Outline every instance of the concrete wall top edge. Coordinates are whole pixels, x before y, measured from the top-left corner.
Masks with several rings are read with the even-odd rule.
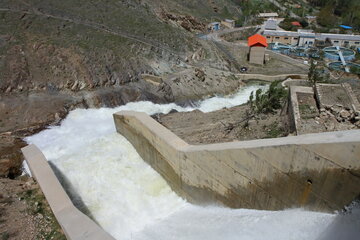
[[[146,121],[140,121],[144,124],[145,124],[150,131],[155,131],[157,136],[162,139],[174,148],[181,151],[181,150],[189,147],[190,145],[171,131],[160,124],[155,120],[147,114],[143,112],[129,111],[121,111],[114,114],[114,119],[116,119],[116,116],[130,116],[140,120],[140,119],[144,119]]]
[[[86,215],[81,212],[75,207],[60,183],[42,152],[34,145],[29,145],[21,149],[29,166],[32,174],[36,179],[50,206],[55,216],[63,230],[68,240],[115,240],[112,236],[105,231]]]
[[[291,145],[289,144],[295,145],[299,144],[306,145],[316,144],[335,143],[345,143],[360,142],[360,130],[350,130],[346,131],[342,131],[330,132],[307,134],[296,136],[292,136],[279,138],[267,139],[261,139],[245,141],[239,141],[219,143],[212,144],[198,145],[191,145],[186,143],[185,145],[181,146],[181,150],[187,152],[203,150],[211,151],[224,150],[238,148],[254,148],[274,146]],[[153,131],[170,134],[171,133],[172,138],[177,138],[179,141],[184,142],[183,140],[145,113],[132,111],[121,111],[114,114],[115,115],[122,116],[120,115],[134,117],[140,121],[146,126]],[[180,146],[173,146],[172,141],[169,144],[178,149]]]
[[[313,93],[313,89],[312,87],[298,86],[290,86],[290,91],[295,92],[308,93],[312,93],[313,95],[314,91]]]
[[[267,81],[269,82],[278,80],[282,81],[287,79],[288,78],[295,76],[300,79],[306,79],[309,77],[305,74],[299,74],[293,73],[295,74],[289,74],[275,75],[271,75],[253,74],[236,74],[236,76],[242,80],[248,80],[255,79],[263,81]]]
[[[275,146],[292,145],[306,145],[319,144],[348,142],[349,143],[356,142],[360,142],[360,130],[351,130],[347,131],[331,132],[323,133],[307,134],[296,136],[283,137],[279,138],[265,139],[261,139],[246,141],[236,141],[232,142],[211,144],[203,145],[190,145],[187,151],[212,150],[218,150],[222,149],[224,150],[228,149],[241,148],[254,148]]]

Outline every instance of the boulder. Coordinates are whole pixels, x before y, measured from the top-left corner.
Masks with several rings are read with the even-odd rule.
[[[339,112],[341,118],[345,119],[349,119],[351,117],[351,113],[349,111],[345,110],[341,110],[340,113]]]
[[[206,77],[206,75],[204,71],[198,68],[195,68],[195,75],[200,81],[204,82]]]

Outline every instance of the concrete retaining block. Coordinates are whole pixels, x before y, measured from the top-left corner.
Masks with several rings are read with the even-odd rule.
[[[295,131],[298,136],[300,134],[299,129],[300,129],[299,125],[301,124],[301,119],[297,94],[298,93],[303,93],[314,94],[314,91],[312,87],[295,86],[291,86],[290,89],[289,111],[291,127],[293,131]]]
[[[133,145],[141,156],[147,162],[165,178],[174,191],[192,202],[199,203],[220,203],[235,208],[249,208],[275,210],[296,207],[305,207],[311,210],[326,211],[339,210],[359,196],[360,192],[360,130],[312,134],[283,138],[201,145],[189,145],[170,131],[146,114],[129,111],[123,111],[113,115],[117,131],[127,138]]]
[[[32,174],[39,184],[41,189],[45,196],[55,216],[63,230],[68,240],[116,240],[101,228],[92,220],[75,207],[58,180],[45,157],[39,149],[34,145],[30,145],[21,149],[24,155]]]
[[[289,78],[298,79],[307,79],[308,77],[307,75],[303,74],[290,74],[272,75],[254,74],[236,74],[236,77],[239,79],[243,81],[254,80],[260,80],[268,82],[278,81],[282,81],[285,80]]]

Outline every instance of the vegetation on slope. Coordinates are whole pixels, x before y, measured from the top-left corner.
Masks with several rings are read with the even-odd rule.
[[[333,27],[335,24],[340,23],[347,24],[360,29],[360,2],[357,0],[344,0],[340,1],[336,0],[309,0],[310,4],[317,7],[320,7],[321,9],[318,15],[318,23],[324,26],[329,27]]]
[[[252,111],[253,112],[258,114],[259,113],[271,113],[278,109],[282,108],[287,99],[287,92],[284,88],[280,83],[280,81],[275,81],[270,84],[268,91],[267,89],[264,93],[262,89],[258,89],[255,93],[255,97],[253,92],[252,91],[248,102]]]

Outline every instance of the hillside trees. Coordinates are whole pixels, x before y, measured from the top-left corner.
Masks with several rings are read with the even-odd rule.
[[[333,6],[329,5],[328,5],[324,7],[323,7],[319,13],[318,15],[317,22],[321,25],[327,27],[331,27],[335,25],[336,23],[336,19],[333,15],[334,11]]]
[[[321,9],[318,15],[318,21],[320,25],[327,26],[334,26],[336,23],[336,19],[333,17],[336,16],[341,17],[342,23],[350,25],[356,28],[360,28],[360,0],[310,0],[309,3],[314,6],[322,8]]]

